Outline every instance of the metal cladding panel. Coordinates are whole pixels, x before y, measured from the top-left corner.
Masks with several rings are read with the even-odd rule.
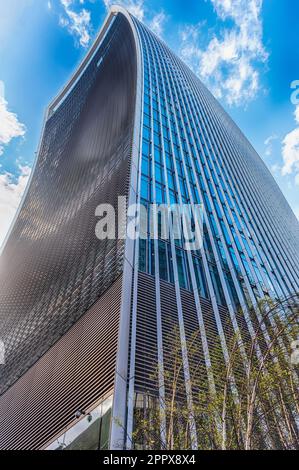
[[[156,381],[158,361],[157,346],[157,317],[156,310],[155,277],[140,272],[138,279],[137,314],[136,349],[135,376],[135,383],[136,391],[147,393],[157,393],[157,385]],[[196,351],[191,354],[190,370],[196,370],[202,378],[202,386],[206,387],[207,381],[202,342],[199,334],[200,330],[195,302],[193,293],[180,288],[182,310],[187,343],[196,347]],[[179,327],[178,312],[175,286],[164,281],[160,281],[160,293],[164,368],[171,367],[168,360],[175,341],[174,334]],[[200,297],[200,304],[211,355],[213,361],[224,361],[221,351],[215,351],[215,345],[219,337],[213,308],[210,300]],[[223,318],[229,319],[228,310],[224,307],[219,306]]]
[[[128,195],[130,174],[137,76],[136,51],[133,35],[126,18],[120,14],[112,20],[110,27],[94,56],[66,96],[49,109],[39,153],[29,189],[0,259],[0,339],[4,341],[6,356],[5,366],[1,366],[0,394],[14,382],[36,361],[89,309],[119,276],[123,269],[124,239],[98,240],[95,234],[96,221],[95,210],[100,203],[111,204],[118,215],[118,195]],[[54,375],[60,371],[53,370]]]
[[[155,279],[151,276],[139,272],[138,283],[137,323],[136,330],[136,345],[135,368],[135,381],[137,390],[148,391],[155,391],[157,387],[155,376],[158,361],[157,354],[157,331],[156,308],[155,283]]]
[[[40,449],[62,432],[68,426],[72,423],[76,409],[87,410],[102,397],[113,390],[117,345],[122,283],[121,275],[99,300],[68,331],[57,343],[53,346],[5,393],[0,398],[0,449]]]

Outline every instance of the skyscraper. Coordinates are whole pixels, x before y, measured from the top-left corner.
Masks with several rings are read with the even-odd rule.
[[[134,408],[163,393],[163,385],[154,378],[155,367],[161,368],[171,346],[169,336],[174,326],[178,326],[184,363],[183,378],[188,389],[189,365],[185,343],[195,330],[200,330],[199,347],[202,378],[206,381],[206,368],[212,360],[215,337],[219,335],[224,357],[229,336],[241,328],[253,334],[254,318],[247,314],[248,306],[266,295],[274,299],[290,295],[299,289],[299,225],[268,169],[238,128],[202,83],[163,42],[121,7],[113,7],[95,42],[73,76],[47,109],[41,141],[29,185],[2,252],[0,263],[0,336],[5,353],[1,373],[1,407],[0,448],[130,448],[134,421]],[[203,247],[187,251],[182,240],[148,236],[140,238],[118,236],[101,240],[96,237],[97,207],[101,204],[111,204],[121,219],[117,196],[126,196],[128,208],[135,203],[148,207],[153,204],[203,205]]]

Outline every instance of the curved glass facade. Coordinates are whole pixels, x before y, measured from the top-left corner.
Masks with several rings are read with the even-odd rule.
[[[137,23],[143,53],[144,69],[143,133],[140,193],[142,203],[146,205],[150,202],[165,203],[195,203],[204,205],[204,249],[199,253],[192,253],[192,263],[198,284],[203,287],[206,283],[205,276],[210,277],[213,287],[210,297],[215,295],[219,304],[243,304],[247,301],[255,302],[260,296],[269,295],[279,297],[298,290],[298,223],[267,168],[237,127],[199,80],[168,48],[143,26]],[[178,245],[176,254],[180,286],[192,289],[190,276],[186,268],[187,258]],[[159,254],[161,278],[171,282],[173,267],[167,267],[169,263],[169,247],[159,243]],[[140,247],[140,269],[153,275],[154,265],[151,261],[151,249],[149,241]],[[207,297],[208,292],[201,288]],[[205,266],[205,275],[201,266]]]
[[[203,208],[203,245],[201,250],[184,250],[185,238],[177,239],[172,235],[166,240],[160,234],[159,221],[152,221],[159,239],[153,239],[149,230],[146,238],[137,241],[135,247],[139,273],[135,273],[134,295],[132,311],[131,352],[134,356],[129,368],[129,410],[127,422],[127,432],[130,438],[140,401],[148,404],[147,397],[156,396],[163,402],[165,394],[169,393],[162,377],[167,370],[173,342],[172,333],[177,326],[180,336],[183,368],[181,380],[185,383],[185,396],[192,417],[193,401],[192,392],[189,388],[189,379],[195,369],[202,376],[202,387],[207,386],[210,366],[226,362],[230,339],[235,335],[241,335],[241,341],[254,336],[260,310],[249,308],[263,298],[282,299],[298,291],[299,283],[299,224],[269,171],[250,144],[213,96],[183,62],[155,35],[134,18],[142,57],[142,107],[138,188],[138,202],[149,210],[150,204],[177,204],[182,207],[186,204],[201,204]],[[200,334],[195,357],[190,358],[186,344],[198,330]],[[197,433],[195,429],[192,438],[196,449]],[[216,345],[219,340],[222,353],[219,357]],[[265,330],[263,339],[269,338]]]

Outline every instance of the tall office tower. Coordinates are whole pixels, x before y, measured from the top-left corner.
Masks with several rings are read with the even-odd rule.
[[[255,319],[247,313],[249,305],[266,295],[274,298],[285,297],[298,290],[299,225],[296,219],[267,168],[249,143],[219,104],[187,66],[156,36],[121,7],[113,7],[95,42],[73,76],[47,109],[41,141],[29,185],[2,251],[0,266],[0,336],[5,353],[1,367],[0,426],[0,445],[2,449],[85,449],[130,447],[135,407],[146,406],[163,392],[163,383],[156,384],[155,368],[163,369],[171,350],[170,334],[177,325],[184,362],[183,378],[187,387],[190,373],[186,341],[198,330],[199,372],[205,384],[208,363],[214,360],[214,339],[220,336],[222,351],[225,356],[229,335],[241,328],[252,334]],[[112,204],[119,219],[123,213],[119,208],[118,196],[127,196],[126,204],[140,203],[147,208],[152,203],[203,204],[203,247],[185,250],[184,240],[148,236],[141,238],[123,237],[123,224],[115,238],[100,239],[96,236],[97,208],[101,203]]]

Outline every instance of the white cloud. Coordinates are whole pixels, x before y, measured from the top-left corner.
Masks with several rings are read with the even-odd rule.
[[[0,218],[1,222],[0,227],[0,247],[1,247],[9,228],[20,202],[28,181],[30,175],[31,169],[27,166],[21,166],[20,164],[19,169],[20,173],[16,180],[15,180],[11,174],[7,172],[0,174]]]
[[[117,0],[119,1],[111,0],[103,0],[106,7],[108,9],[115,4],[119,5],[125,8],[134,16],[139,20],[147,24],[153,32],[159,36],[162,36],[164,28],[165,23],[168,17],[163,10],[157,13],[153,14],[146,5],[144,0]]]
[[[85,0],[59,0],[60,4],[63,8],[63,12],[59,17],[59,24],[68,30],[78,41],[82,47],[86,47],[89,45],[91,38],[92,24],[90,11],[86,8],[81,7],[87,3]],[[167,19],[167,15],[162,11],[158,12],[154,14],[145,4],[145,0],[102,0],[106,8],[109,9],[112,5],[117,4],[125,8],[139,20],[148,24],[157,35],[162,36],[164,25]],[[50,10],[54,8],[50,0],[48,0],[48,9]],[[96,0],[89,0],[90,2],[94,2]]]
[[[274,134],[270,136],[264,141],[264,145],[266,146],[265,152],[265,156],[271,156],[273,148],[273,141],[277,140],[278,138],[279,137],[275,134]]]
[[[189,25],[184,28],[181,34],[182,43],[180,52],[182,57],[203,80],[219,99],[223,97],[230,105],[244,105],[255,97],[260,87],[260,78],[257,64],[266,63],[268,56],[262,41],[262,25],[261,16],[262,0],[211,0],[218,17],[223,21],[234,22],[230,28],[223,28],[218,35],[214,34],[207,47],[200,47],[200,25]]]
[[[277,139],[277,135],[275,134],[270,136],[264,141],[264,143],[267,147],[273,140]]]
[[[112,5],[116,4],[122,6],[127,9],[130,13],[138,19],[138,20],[143,21],[145,16],[145,12],[144,1],[142,0],[117,0],[119,1],[111,0],[103,0],[106,7],[108,10]]]
[[[59,0],[64,9],[64,15],[61,15],[59,19],[59,23],[62,27],[66,27],[70,33],[78,39],[79,43],[82,47],[86,47],[89,45],[91,37],[91,31],[92,27],[91,22],[91,16],[90,11],[84,8],[77,12],[72,8],[73,0]],[[80,1],[81,6],[84,2]]]
[[[299,186],[299,127],[297,127],[294,129],[285,136],[282,142],[282,149],[283,165],[281,169],[281,172],[283,176],[295,173],[295,184]],[[299,105],[297,105],[294,112],[295,121],[299,124]]]
[[[279,164],[275,163],[276,164],[273,164],[270,168],[273,175],[276,175],[274,174],[281,171],[281,166]]]
[[[155,15],[149,23],[149,28],[158,36],[162,36],[165,22],[166,22],[167,18],[167,16],[163,10]]]
[[[4,84],[0,80],[0,155],[3,153],[5,145],[8,145],[13,138],[24,136],[26,130],[24,124],[20,123],[16,114],[12,112],[8,109],[8,104],[4,97]]]

